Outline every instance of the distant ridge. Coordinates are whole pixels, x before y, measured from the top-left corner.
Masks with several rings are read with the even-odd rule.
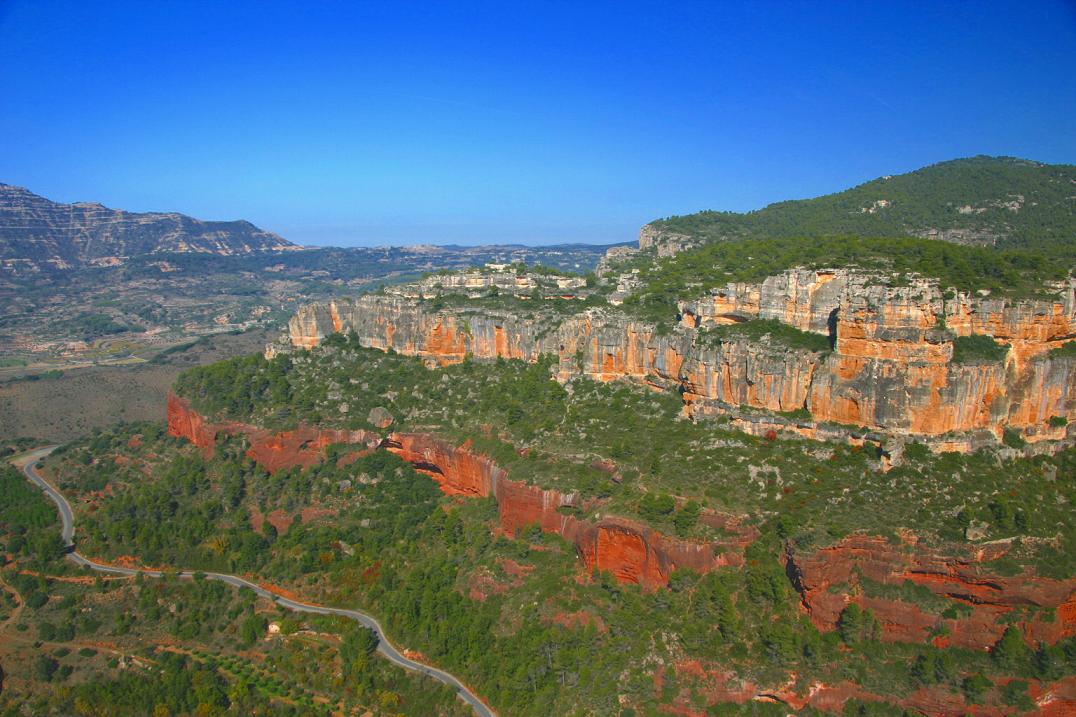
[[[57,203],[17,186],[0,184],[0,267],[19,274],[124,264],[130,257],[161,253],[190,253],[236,256],[293,250],[301,248],[275,234],[261,229],[246,221],[203,221],[178,213],[135,213],[109,208],[97,203]]]

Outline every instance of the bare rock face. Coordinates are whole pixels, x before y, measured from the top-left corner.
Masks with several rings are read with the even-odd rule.
[[[731,284],[701,300],[681,304],[683,324],[665,335],[614,310],[595,309],[566,318],[540,313],[525,318],[506,311],[432,310],[424,302],[398,297],[370,296],[302,307],[288,324],[291,345],[308,349],[333,331],[354,331],[363,345],[420,357],[441,366],[467,357],[535,360],[542,354],[557,355],[560,380],[581,375],[604,381],[629,378],[680,390],[692,415],[731,412],[742,406],[774,412],[809,411],[814,423],[856,426],[888,434],[929,439],[937,449],[965,451],[1001,436],[1005,427],[1021,430],[1029,441],[1066,438],[1066,429],[1048,424],[1054,415],[1076,421],[1076,359],[1048,353],[1076,336],[1076,281],[1058,287],[1056,300],[1012,302],[942,291],[935,281],[919,280],[890,287],[887,278],[844,269],[823,271],[796,269],[755,284]],[[805,331],[830,335],[833,352],[788,347],[777,341],[734,338],[715,344],[699,340],[697,328],[756,319],[772,319]],[[989,335],[1008,348],[1006,360],[953,363],[954,336]]]
[[[223,435],[246,435],[251,443],[246,455],[271,472],[294,466],[308,467],[322,458],[325,448],[334,443],[362,445],[369,449],[376,448],[380,443],[380,436],[371,432],[303,427],[292,431],[274,432],[238,422],[209,423],[182,398],[170,393],[167,406],[167,423],[169,435],[184,438],[202,450],[205,456],[211,456],[215,449],[217,437]]]
[[[687,235],[664,230],[653,224],[647,224],[640,230],[638,242],[640,250],[654,248],[658,257],[670,257],[682,251],[695,247],[702,242]]]
[[[776,320],[802,330],[825,334],[829,333],[834,311],[839,307],[842,296],[850,290],[854,293],[865,285],[866,277],[856,275],[846,269],[820,270],[794,269],[768,278],[759,284],[737,282],[711,291],[707,296],[694,301],[681,302],[680,309],[684,326],[697,327],[732,324],[751,319],[765,319]]]
[[[510,535],[527,526],[538,526],[545,532],[556,533],[575,545],[579,556],[587,568],[609,571],[621,582],[637,583],[651,590],[665,586],[672,571],[678,567],[690,568],[703,573],[725,565],[741,565],[744,548],[758,536],[757,531],[732,520],[722,524],[734,537],[727,540],[702,543],[672,538],[632,520],[610,517],[592,523],[558,511],[563,506],[580,507],[582,501],[576,493],[566,494],[511,480],[506,472],[484,456],[474,454],[466,443],[459,448],[426,434],[393,434],[384,445],[437,481],[445,493],[478,497],[493,496],[497,501],[502,529]]]
[[[367,419],[369,423],[381,429],[389,427],[395,420],[393,416],[386,408],[378,406],[371,409]]]
[[[841,613],[851,601],[874,612],[882,625],[884,640],[924,643],[937,628],[947,628],[947,643],[970,649],[987,649],[1001,637],[1007,625],[1003,617],[1019,606],[1054,609],[1054,620],[1030,619],[1017,624],[1030,644],[1052,643],[1076,633],[1076,579],[1056,580],[1028,575],[1009,577],[988,574],[981,565],[1004,554],[1008,547],[996,543],[968,556],[946,556],[914,544],[894,545],[882,537],[854,534],[831,546],[807,553],[790,549],[786,555],[787,569],[813,622],[822,630],[835,630]],[[942,617],[917,605],[914,598],[916,588],[928,591],[960,608],[955,617]],[[861,577],[885,586],[904,588],[909,598],[872,596],[860,587]]]
[[[467,295],[474,298],[490,294],[529,295],[536,292],[543,296],[551,297],[560,295],[573,296],[576,291],[586,286],[586,280],[582,277],[511,271],[500,269],[495,270],[487,268],[430,275],[418,282],[387,287],[385,291],[390,294],[412,298],[433,298],[444,292]]]

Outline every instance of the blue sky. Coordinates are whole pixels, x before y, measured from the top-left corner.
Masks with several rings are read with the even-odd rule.
[[[209,219],[245,218],[301,244],[624,242],[651,218],[706,209],[747,210],[787,198],[814,196],[942,160],[977,154],[1008,154],[1051,162],[1076,162],[1076,8],[1073,2],[977,3],[511,3],[50,2],[46,0],[0,0],[0,179],[60,201],[95,201],[135,211],[174,210]]]

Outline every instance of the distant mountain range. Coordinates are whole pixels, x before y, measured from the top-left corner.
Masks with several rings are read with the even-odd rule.
[[[707,211],[653,221],[643,229],[644,246],[652,244],[670,253],[711,241],[744,238],[772,238],[847,235],[867,237],[919,236],[958,243],[995,246],[999,248],[1037,246],[1076,239],[1076,165],[1062,164],[1052,165],[1018,158],[981,156],[938,163],[903,175],[885,176],[844,191],[811,199],[782,201],[748,213]]]
[[[300,248],[275,234],[261,229],[246,221],[203,221],[178,213],[135,213],[109,208],[97,203],[57,203],[17,186],[0,184],[0,266],[17,274],[120,264],[135,256],[165,253],[193,253],[232,256],[280,252]]]

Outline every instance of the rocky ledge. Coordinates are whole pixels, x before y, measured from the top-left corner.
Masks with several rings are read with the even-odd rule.
[[[951,645],[979,650],[990,648],[1001,637],[1009,623],[1017,626],[1032,647],[1041,642],[1051,644],[1076,633],[1076,578],[1057,580],[1026,574],[1001,576],[988,563],[1005,555],[1011,547],[1003,541],[968,549],[968,554],[956,556],[942,554],[918,544],[915,536],[907,535],[896,545],[882,537],[856,534],[825,548],[810,550],[787,549],[786,570],[814,624],[821,630],[836,630],[842,611],[852,602],[873,612],[879,619],[884,640],[921,643],[931,639],[939,646]]]

